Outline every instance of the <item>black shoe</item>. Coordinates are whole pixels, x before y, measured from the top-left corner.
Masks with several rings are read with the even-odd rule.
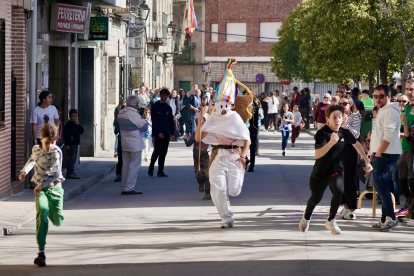
[[[79,175],[78,177],[75,173],[71,174],[67,174],[65,178],[70,179],[80,179]]]
[[[249,167],[248,172],[254,172],[254,167]]]
[[[122,178],[121,180],[121,175],[117,175],[116,180],[115,178],[114,182],[121,182]]]
[[[40,266],[38,267],[42,267],[46,265],[46,258],[44,252],[39,252],[38,255],[39,256],[34,259],[34,264]]]
[[[285,156],[285,152],[282,152],[282,155]]]
[[[142,192],[140,191],[133,190],[129,191],[122,191],[121,194],[124,195],[131,195],[142,194]]]
[[[148,170],[148,175],[152,177],[153,175],[154,168],[149,167]]]
[[[168,177],[168,175],[167,175],[163,172],[158,172],[157,175],[157,177]]]

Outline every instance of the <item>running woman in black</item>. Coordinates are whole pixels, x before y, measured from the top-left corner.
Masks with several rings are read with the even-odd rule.
[[[352,144],[368,165],[365,169],[366,172],[372,171],[372,167],[361,145],[350,131],[341,127],[343,120],[344,110],[342,106],[336,105],[332,105],[327,108],[325,112],[328,124],[321,128],[315,135],[315,153],[316,161],[310,179],[311,196],[308,201],[303,217],[299,224],[299,229],[303,232],[308,231],[311,216],[316,205],[320,202],[327,187],[329,186],[333,194],[331,202],[330,212],[327,220],[324,226],[334,234],[340,234],[341,230],[336,223],[335,216],[341,203],[344,190],[344,178],[343,176],[344,170],[341,164],[342,151],[346,143]]]

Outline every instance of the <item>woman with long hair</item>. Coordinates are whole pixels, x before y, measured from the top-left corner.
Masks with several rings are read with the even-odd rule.
[[[356,173],[357,167],[358,153],[352,144],[346,144],[342,152],[341,162],[344,168],[344,192],[343,201],[344,207],[339,214],[339,218],[350,220],[356,219],[355,210],[357,207],[357,194],[359,183]],[[358,139],[360,135],[361,123],[362,118],[350,95],[345,94],[340,97],[339,104],[344,107],[344,114],[342,128],[348,129],[353,134],[356,139]]]
[[[292,123],[294,123],[294,117],[293,113],[289,111],[289,105],[288,103],[284,103],[281,111],[278,117],[281,121],[281,125],[280,128],[282,135],[282,155],[285,156],[286,154],[286,150],[290,133],[292,129]]]
[[[189,107],[187,93],[184,89],[179,89],[179,91],[180,101],[179,99],[180,110],[179,127],[180,136],[183,137],[184,135],[184,124],[185,126],[185,131],[189,136],[190,132],[190,122]]]

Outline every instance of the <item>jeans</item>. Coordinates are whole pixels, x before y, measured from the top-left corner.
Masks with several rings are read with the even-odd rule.
[[[118,138],[119,134],[115,134],[115,140],[114,153],[117,153],[118,151]],[[115,133],[115,126],[113,126],[113,129]]]
[[[374,186],[382,201],[382,214],[381,221],[384,222],[387,216],[394,220],[396,219],[392,202],[390,189],[391,185],[392,172],[398,161],[400,155],[394,154],[382,154],[382,157],[380,158],[373,156],[373,178]]]
[[[152,137],[143,137],[145,147],[143,151],[144,157],[148,159],[149,158],[150,158],[151,145]]]
[[[188,136],[190,133],[190,121],[184,121],[183,118],[180,118],[179,121],[179,126],[180,136],[183,136],[184,134],[184,124],[185,126],[185,131],[187,134]]]
[[[68,175],[74,174],[74,168],[76,163],[77,155],[77,145],[66,145],[69,146],[69,150],[65,150],[67,151],[67,175]]]
[[[393,187],[391,187],[392,189],[391,193],[392,192],[395,198],[395,201],[398,202],[400,201],[400,196],[401,192],[399,179],[398,166],[395,166],[392,172],[392,177]]]
[[[196,115],[191,115],[190,118],[191,118],[190,133],[192,133],[196,131],[196,119],[198,114]]]
[[[290,135],[290,131],[283,130],[281,131],[282,133],[282,149],[284,152],[286,148],[287,148],[289,136]]]

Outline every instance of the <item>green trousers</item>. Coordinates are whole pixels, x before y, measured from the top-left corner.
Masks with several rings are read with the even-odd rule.
[[[39,194],[35,199],[36,207],[36,236],[39,249],[44,249],[46,242],[46,238],[48,231],[48,226],[49,222],[48,219],[56,226],[60,226],[64,220],[63,211],[63,199],[64,191],[62,187],[45,187]]]

